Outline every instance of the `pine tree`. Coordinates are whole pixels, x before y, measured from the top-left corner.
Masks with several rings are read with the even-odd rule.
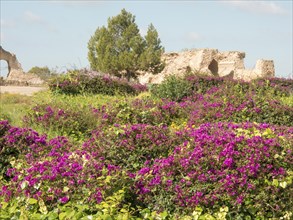
[[[161,45],[161,41],[159,37],[158,38],[158,33],[153,25],[154,24],[150,24],[148,28],[147,34],[145,38],[146,47],[141,57],[141,66],[143,70],[151,72],[155,74],[155,73],[159,73],[164,67],[163,63],[161,61],[161,56],[164,52],[164,48]]]
[[[118,76],[124,76],[129,80],[136,77],[138,73],[138,70],[147,70],[155,73],[159,71],[162,66],[161,61],[161,55],[164,50],[160,43],[161,43],[156,30],[152,24],[150,25],[145,39],[140,35],[138,27],[135,22],[135,16],[123,9],[119,15],[108,19],[108,23],[107,27],[98,28],[95,33],[90,39],[88,43],[88,58],[92,69],[95,70],[109,73]]]

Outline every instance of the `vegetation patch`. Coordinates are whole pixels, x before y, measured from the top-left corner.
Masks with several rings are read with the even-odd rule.
[[[193,75],[169,78],[160,85],[150,86],[151,93],[137,88],[127,95],[119,92],[96,94],[85,90],[87,83],[98,76],[100,81],[104,76],[81,75],[82,71],[75,71],[62,77],[77,84],[64,92],[57,86],[52,91],[40,92],[31,97],[5,94],[1,97],[2,107],[6,112],[1,111],[0,134],[0,195],[0,219],[174,219],[290,219],[292,215],[291,205],[293,164],[292,148],[293,144],[292,106],[289,102],[292,98],[292,81],[268,79],[256,81],[250,83],[219,78],[201,77]],[[8,109],[17,109],[18,114],[8,114]],[[131,87],[129,82],[122,81]]]

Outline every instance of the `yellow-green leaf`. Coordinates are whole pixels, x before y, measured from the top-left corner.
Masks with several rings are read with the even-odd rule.
[[[28,200],[29,204],[34,204],[38,202],[36,199],[32,198],[31,198]]]
[[[281,182],[280,185],[282,188],[286,188],[287,184],[287,182],[283,181],[285,182]]]
[[[1,208],[4,209],[8,206],[8,203],[6,202],[1,202]]]
[[[277,179],[273,179],[272,185],[277,187],[279,184],[278,180]]]

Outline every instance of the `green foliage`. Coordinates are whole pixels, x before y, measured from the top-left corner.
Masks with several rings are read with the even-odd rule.
[[[108,129],[104,132],[98,131],[94,131],[90,139],[84,143],[82,149],[90,152],[93,154],[106,158],[107,162],[124,168],[132,172],[136,171],[142,167],[146,161],[150,161],[154,158],[159,158],[167,156],[178,142],[176,140],[176,136],[165,126],[153,126],[145,124],[135,124],[129,125],[122,126],[116,125]]]
[[[97,125],[97,119],[93,117],[90,113],[90,107],[82,107],[75,109],[70,106],[59,105],[53,104],[51,106],[45,105],[35,105],[30,112],[29,110],[24,118],[24,125],[34,127],[43,131],[49,131],[61,135],[70,137],[76,141],[80,140],[90,135],[91,130],[93,130]]]
[[[119,15],[108,19],[108,26],[104,27],[98,28],[95,33],[90,39],[88,43],[88,58],[92,69],[95,70],[109,73],[113,75],[126,77],[129,81],[131,77],[136,77],[138,70],[148,70],[156,73],[162,69],[162,65],[160,59],[164,50],[160,44],[160,39],[158,38],[158,34],[153,25],[150,25],[145,39],[140,35],[138,27],[135,22],[135,16],[123,9]]]
[[[161,46],[161,42],[158,36],[158,34],[153,24],[150,24],[148,28],[147,35],[145,36],[145,40],[146,48],[142,54],[140,58],[141,65],[141,69],[146,71],[151,72],[154,74],[161,72],[164,67],[164,65],[161,61],[161,56],[165,49]]]
[[[25,115],[27,110],[29,110],[33,102],[33,97],[22,95],[5,93],[0,95],[0,120],[8,120],[11,124],[19,126],[23,125],[22,124],[21,118]]]
[[[35,66],[31,68],[28,72],[29,73],[34,74],[40,77],[42,80],[47,81],[56,76],[58,75],[53,71],[51,70],[47,67],[48,66],[42,67]]]
[[[151,93],[155,96],[161,98],[169,99],[175,101],[179,101],[190,94],[191,94],[192,90],[191,84],[183,78],[175,76],[176,75],[171,75],[166,78],[160,85],[153,85],[151,88]]]
[[[293,107],[293,96],[292,95],[288,97],[281,97],[280,100],[282,103],[291,107]]]
[[[50,82],[49,86],[50,90],[56,93],[77,95],[75,94],[101,94],[114,96],[115,95],[128,95],[126,94],[134,95],[146,90],[146,87],[138,83],[131,83],[121,79],[111,77],[107,75],[98,75],[97,72],[95,76],[89,75],[93,72],[89,72],[81,70],[73,70],[64,75],[55,78]]]
[[[8,203],[0,200],[0,219],[6,220],[15,219],[20,219],[24,220],[26,219],[55,220],[53,219],[65,220],[69,219],[76,220],[99,219],[103,220],[110,219],[114,220],[115,219],[125,220],[132,219],[137,219],[133,216],[134,210],[127,204],[122,204],[125,197],[125,190],[121,189],[116,192],[111,196],[107,197],[104,202],[93,206],[88,205],[81,202],[71,201],[65,204],[60,204],[53,209],[49,209],[46,205],[42,199],[27,198],[21,197],[12,200]]]
[[[292,219],[290,208],[292,191],[292,117],[292,82],[269,79],[249,83],[223,79],[189,75],[182,77],[170,77],[160,85],[154,85],[151,89],[151,94],[146,92],[138,95],[125,97],[119,94],[138,94],[138,92],[128,93],[129,85],[134,85],[116,79],[112,82],[113,77],[105,78],[90,73],[84,74],[76,70],[60,77],[58,83],[65,85],[62,92],[60,86],[52,91],[42,92],[30,97],[17,95],[1,94],[0,120],[9,119],[12,125],[31,127],[43,135],[38,135],[30,129],[12,128],[4,123],[0,129],[0,219],[270,219]],[[235,164],[228,169],[224,167],[223,173],[230,169],[232,175],[241,175],[246,173],[235,170],[233,166],[242,166],[250,169],[259,163],[262,170],[255,173],[258,178],[248,172],[249,182],[257,187],[249,189],[238,186],[245,181],[235,182],[231,180],[237,192],[242,190],[245,196],[242,205],[231,203],[232,195],[228,196],[218,191],[220,201],[210,205],[204,204],[204,199],[196,206],[177,207],[172,196],[177,191],[176,184],[182,186],[184,195],[181,200],[187,202],[188,196],[193,196],[196,190],[213,190],[224,185],[218,179],[205,182],[201,182],[185,174],[186,170],[196,173],[201,172],[210,176],[207,167],[211,167],[211,172],[219,167],[223,158],[213,153],[220,152],[219,143],[224,142],[221,146],[227,148],[236,141],[246,140],[231,151],[235,156]],[[77,184],[68,181],[68,177],[59,174],[54,180],[40,179],[41,176],[53,174],[48,164],[55,164],[58,171],[74,169],[73,163],[83,165],[81,180],[86,182]],[[147,202],[142,202],[133,189],[142,183],[135,175],[146,166],[155,168],[144,174],[142,181],[149,181],[152,190],[140,196]],[[246,126],[234,129],[229,141],[223,141],[229,135],[221,128],[213,130],[208,126],[215,122],[236,122],[232,126],[237,126],[241,123]],[[102,202],[89,201],[89,197],[93,195],[95,186],[101,187]],[[59,188],[62,195],[67,194],[69,200],[64,204],[55,198]],[[190,156],[201,155],[195,150],[200,148],[205,149],[205,155],[199,160],[191,160]],[[264,129],[260,130],[242,122],[259,122]],[[160,184],[154,185],[159,167],[162,175]],[[187,133],[202,138],[202,144],[194,141]],[[38,179],[38,184],[28,186],[27,177],[32,181]],[[60,135],[68,136],[68,145],[56,140],[65,140]],[[107,169],[113,166],[120,170],[109,173]],[[45,138],[53,144],[42,147]],[[168,179],[176,183],[165,188]],[[58,189],[54,195],[49,193],[49,189]],[[15,175],[5,176],[8,169]],[[53,195],[55,201],[45,200]],[[259,155],[263,160],[253,161]],[[8,194],[12,193],[9,200],[5,199]],[[275,146],[269,150],[264,149],[269,146]],[[242,156],[237,156],[237,152],[243,152]],[[264,174],[268,168],[271,174]],[[24,124],[21,119],[26,115]],[[187,181],[194,181],[190,186]],[[36,193],[41,189],[42,195]],[[194,154],[188,154],[194,149]],[[53,155],[59,155],[56,160]],[[170,158],[170,164],[165,158]],[[53,154],[47,155],[51,150]],[[90,166],[92,161],[95,166]]]

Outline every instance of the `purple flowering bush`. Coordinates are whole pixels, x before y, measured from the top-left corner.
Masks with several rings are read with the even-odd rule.
[[[272,88],[273,88],[275,94],[277,95],[288,96],[293,93],[293,88],[292,83],[293,85],[293,79],[275,78],[270,78],[266,79],[257,79],[253,82],[257,84],[257,89],[262,90],[268,90]]]
[[[293,108],[280,100],[284,97],[290,101],[292,94],[292,81],[268,79],[251,82],[240,82],[222,78],[200,77],[189,75],[180,79],[179,86],[169,86],[177,83],[176,78],[171,79],[164,88],[169,90],[163,99],[157,98],[165,92],[163,88],[155,97],[146,93],[137,97],[117,97],[110,99],[106,96],[102,96],[70,95],[50,94],[51,100],[38,102],[29,110],[23,120],[23,127],[17,127],[5,120],[0,121],[0,219],[190,219],[288,219],[292,217],[293,141]],[[90,72],[85,80],[79,72],[65,77],[78,93],[87,89],[95,89],[95,82],[112,84],[112,79]],[[144,91],[140,84],[135,90]],[[108,86],[113,94],[114,87]],[[79,79],[83,80],[84,84],[80,83]]]
[[[6,202],[16,197],[26,197],[44,201],[48,209],[60,204],[66,203],[70,200],[77,201],[81,201],[85,204],[98,204],[118,190],[123,189],[123,178],[126,181],[129,177],[119,167],[106,162],[101,158],[95,159],[89,152],[81,150],[74,146],[64,137],[57,137],[48,141],[46,136],[42,136],[30,129],[26,129],[11,127],[8,131],[5,127],[6,122],[4,121],[1,128],[1,158],[6,156],[10,157],[10,165],[6,170],[5,176],[9,177],[9,181],[1,186],[0,191],[0,195]],[[9,155],[7,155],[5,149],[3,151],[3,146],[11,150]]]
[[[224,90],[220,87],[213,87],[204,94],[195,94],[184,99],[180,104],[183,112],[188,115],[188,123],[190,124],[199,125],[206,122],[217,122],[222,121],[231,122],[246,122],[246,121],[262,123],[262,122],[279,125],[293,126],[293,108],[289,106],[283,105],[280,101],[271,99],[267,97],[258,95],[251,93],[242,94],[242,92],[235,91],[235,88],[231,88]]]
[[[116,124],[106,132],[104,132],[99,130],[93,131],[92,136],[90,139],[84,142],[81,149],[90,153],[94,158],[101,158],[105,161],[127,170],[127,171],[134,172],[138,170],[146,163],[151,163],[156,158],[166,157],[180,141],[177,135],[171,132],[170,131],[167,126],[154,126],[146,124],[120,125]]]
[[[89,136],[92,130],[96,127],[98,122],[94,115],[87,112],[90,112],[89,108],[84,107],[84,108],[75,109],[69,106],[62,106],[58,103],[49,105],[45,104],[39,104],[33,107],[31,111],[27,112],[27,113],[23,120],[26,126],[31,126],[38,127],[42,129],[47,131],[49,130],[54,131],[58,134],[61,135],[74,138],[75,140],[82,139]]]
[[[182,112],[182,108],[178,103],[166,100],[159,100],[136,99],[130,100],[120,101],[116,103],[109,103],[109,104],[97,107],[92,110],[95,116],[96,116],[103,126],[109,125],[120,124],[138,124],[161,125],[171,125],[172,121],[186,116],[181,114]]]
[[[252,82],[248,82],[230,79],[231,78],[226,78],[207,76],[201,76],[194,74],[187,74],[182,77],[172,75],[168,77],[159,85],[154,85],[150,90],[153,95],[162,98],[166,98],[175,101],[180,101],[184,98],[196,93],[204,94],[213,87],[220,87],[225,90],[225,88],[232,88],[234,87],[240,89],[243,94],[253,91],[259,95],[265,95],[268,93],[272,93],[279,96],[289,96],[293,91],[293,79],[273,78],[266,78],[253,80]]]
[[[247,123],[243,124],[223,123],[210,124],[206,123],[195,129],[189,127],[181,132],[188,136],[180,145],[176,146],[171,154],[167,157],[156,159],[153,165],[146,164],[137,173],[134,190],[139,195],[139,199],[152,209],[160,211],[167,210],[178,212],[191,212],[198,206],[202,207],[213,212],[223,206],[227,206],[231,212],[239,213],[243,212],[250,216],[281,217],[285,209],[289,211],[292,205],[288,203],[293,192],[292,181],[293,156],[292,152],[293,138],[293,128],[286,128],[286,132],[290,137],[287,144],[283,143],[284,138],[277,127],[272,127],[266,124],[257,124]]]
[[[57,93],[68,94],[99,94],[110,95],[123,94],[123,95],[127,94],[134,95],[147,90],[147,86],[137,83],[128,82],[127,80],[99,73],[94,73],[90,71],[84,70],[74,70],[67,73],[68,74],[55,78],[50,82],[49,86],[50,90]]]
[[[0,121],[0,164],[1,170],[0,174],[6,179],[10,176],[6,174],[7,168],[11,167],[10,161],[12,158],[16,158],[20,155],[26,154],[30,154],[34,155],[36,152],[40,151],[40,147],[45,143],[46,137],[45,135],[40,136],[39,134],[31,129],[25,128],[12,127],[7,121]],[[29,145],[32,148],[28,148]]]

